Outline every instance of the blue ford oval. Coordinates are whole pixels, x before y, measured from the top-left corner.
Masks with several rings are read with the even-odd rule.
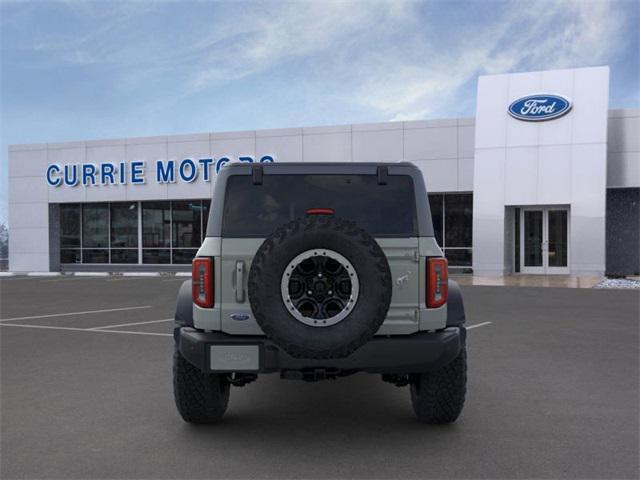
[[[569,112],[572,107],[571,101],[567,98],[558,95],[548,94],[539,94],[537,95],[531,95],[517,99],[509,105],[508,111],[511,116],[517,119],[527,121],[541,121],[548,120],[560,117]]]

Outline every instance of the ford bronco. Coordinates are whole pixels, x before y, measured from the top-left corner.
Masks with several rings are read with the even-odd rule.
[[[180,286],[175,317],[174,391],[177,408],[185,422],[210,423],[221,420],[227,408],[231,386],[242,386],[267,373],[279,373],[282,378],[312,381],[335,378],[362,372],[381,374],[382,380],[400,386],[410,386],[412,406],[419,421],[436,424],[454,422],[463,408],[466,389],[466,336],[464,307],[459,286],[448,278],[448,264],[436,241],[423,177],[415,164],[403,163],[306,163],[232,164],[223,167],[216,181],[206,237],[192,264],[192,279]]]

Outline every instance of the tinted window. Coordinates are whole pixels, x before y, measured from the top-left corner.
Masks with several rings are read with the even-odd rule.
[[[170,232],[171,223],[170,216],[170,202],[145,202],[142,206],[142,232],[143,247],[169,247],[171,239]]]
[[[109,263],[109,249],[83,249],[82,254],[82,263]]]
[[[447,247],[468,247],[472,246],[472,230],[473,196],[470,194],[453,194],[445,196],[445,241],[444,245]]]
[[[126,247],[135,248],[138,244],[138,216],[137,203],[111,203],[111,213],[110,217],[111,223],[111,247]]]
[[[202,205],[200,201],[174,201],[172,204],[172,211],[173,247],[199,247],[201,243],[201,225]]]
[[[387,185],[379,185],[375,175],[264,175],[262,185],[254,185],[251,176],[233,175],[227,181],[223,223],[223,235],[229,237],[266,237],[279,226],[287,222],[304,216],[308,208],[332,208],[338,217],[354,220],[374,237],[417,236],[414,189],[411,176],[389,176]]]
[[[436,240],[439,246],[443,246],[443,195],[439,194],[435,194],[433,195],[429,195],[428,197],[430,205],[433,227]]]
[[[111,263],[118,264],[125,264],[138,263],[138,249],[111,249]]]
[[[83,234],[82,239],[83,243],[83,247],[109,247],[109,210],[107,204],[83,204],[82,219],[83,226],[82,229]],[[103,263],[101,260],[99,261],[92,261],[89,263]]]
[[[450,266],[472,266],[472,249],[458,248],[444,248],[444,254],[448,261]]]
[[[60,205],[60,244],[61,248],[80,247],[81,240],[80,229],[80,205],[77,204]]]

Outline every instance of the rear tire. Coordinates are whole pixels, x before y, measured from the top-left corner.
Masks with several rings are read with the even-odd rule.
[[[186,422],[198,424],[214,423],[220,420],[226,411],[229,399],[230,385],[225,375],[204,373],[187,361],[176,348],[173,360],[173,381],[175,401],[179,413]]]
[[[429,424],[444,424],[454,422],[462,411],[465,399],[467,374],[466,349],[464,344],[459,354],[451,363],[436,371],[413,375],[411,379],[411,400],[415,414],[420,421]]]

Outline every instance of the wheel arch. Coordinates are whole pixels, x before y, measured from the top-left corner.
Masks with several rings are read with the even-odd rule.
[[[174,330],[174,338],[177,339],[177,330],[181,327],[188,326],[193,327],[193,314],[192,291],[192,280],[186,280],[181,285],[178,292],[174,320],[175,329]]]
[[[463,298],[461,289],[457,282],[448,279],[448,289],[447,312],[447,326],[464,326],[466,319]]]

